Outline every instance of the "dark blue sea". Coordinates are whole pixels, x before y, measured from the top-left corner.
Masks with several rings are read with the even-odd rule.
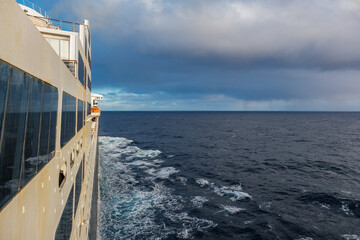
[[[240,112],[102,112],[99,134],[100,172],[100,191],[98,235],[100,239],[291,239],[360,239],[360,113]]]

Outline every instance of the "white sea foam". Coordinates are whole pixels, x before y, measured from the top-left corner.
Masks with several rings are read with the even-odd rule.
[[[175,234],[175,229],[167,227],[164,225],[156,223],[155,208],[159,208],[165,211],[174,211],[180,209],[182,206],[180,197],[171,195],[169,189],[160,184],[156,184],[152,191],[142,191],[138,189],[131,191],[122,192],[116,199],[105,207],[106,211],[101,211],[101,221],[103,221],[104,225],[111,224],[113,229],[113,239],[123,239],[134,238],[134,236],[140,236],[140,238],[155,239],[155,233],[161,238],[165,238],[170,234]],[[106,230],[105,225],[103,230]]]
[[[229,196],[231,197],[230,200],[235,201],[237,201],[245,199],[252,199],[251,195],[250,195],[247,193],[242,191],[242,188],[240,184],[239,185],[227,186],[218,186],[213,183],[210,183],[208,180],[199,178],[201,179],[196,179],[195,182],[202,187],[209,186],[209,188],[213,190],[217,195],[222,196]]]
[[[213,184],[211,184],[211,188],[212,188],[214,192],[220,196],[231,196],[230,200],[235,201],[241,200],[249,198],[249,199],[253,198],[247,193],[242,191],[242,189],[241,185],[229,186],[231,187],[224,186],[220,187],[216,186]]]
[[[264,202],[260,204],[259,203],[259,208],[262,209],[267,209],[271,207],[272,202]]]
[[[180,171],[178,170],[177,170],[173,167],[166,167],[159,169],[156,173],[155,175],[156,177],[161,179],[165,179],[169,178],[169,176],[178,172]]]
[[[159,169],[151,168],[145,171],[145,172],[153,176],[154,178],[165,179],[169,178],[171,174],[173,174],[178,172],[180,171],[175,169],[177,168],[171,167],[164,167]]]
[[[177,237],[181,239],[188,239],[192,237],[191,234],[191,229],[186,228],[185,227],[182,231],[177,234]]]
[[[155,158],[162,152],[158,150],[143,150],[136,146],[131,146],[130,144],[134,142],[125,138],[115,137],[100,136],[99,139],[99,143],[101,154],[102,155],[109,155],[112,159],[116,159],[125,156],[125,158],[128,162],[134,159]]]
[[[205,179],[196,179],[196,183],[200,185],[202,187],[203,187],[207,185],[209,185],[209,181]]]
[[[238,213],[242,211],[245,211],[246,209],[233,206],[228,206],[222,205],[222,207],[224,210],[225,211],[230,214],[234,214]]]
[[[126,171],[128,169],[127,164],[125,164],[121,162],[115,162],[112,167],[116,168],[117,170],[121,170]]]
[[[353,234],[343,234],[345,235],[341,235],[341,237],[347,240],[360,240],[360,236]]]
[[[192,198],[191,201],[195,207],[200,208],[202,207],[205,202],[210,201],[206,198],[201,196],[196,196]]]
[[[159,167],[164,160],[158,158],[161,152],[158,150],[143,150],[136,146],[132,146],[132,141],[124,138],[99,137],[100,162],[99,175],[100,179],[99,224],[99,234],[100,238],[123,239],[166,239],[173,235],[179,238],[192,238],[195,233],[215,226],[217,225],[208,220],[189,216],[186,212],[179,213],[184,207],[183,205],[184,201],[182,197],[177,195],[172,195],[172,190],[161,183],[161,179],[168,179],[173,174],[180,171],[173,167]],[[161,216],[171,220],[173,224],[161,224],[158,220]],[[186,178],[179,177],[179,180],[186,183]],[[146,172],[150,176],[144,177]]]
[[[100,136],[99,139],[99,145],[100,145],[102,150],[109,151],[109,150],[113,151],[119,148],[123,148],[127,146],[134,141],[130,140],[129,140],[125,138],[117,137]]]
[[[143,150],[135,146],[128,146],[124,151],[127,155],[131,155],[125,158],[128,161],[138,158],[154,158],[161,154],[161,151],[157,150]]]
[[[156,171],[156,169],[155,168],[151,168],[144,171],[150,175],[154,175]]]
[[[152,161],[155,162],[153,163],[160,164],[164,162],[165,161],[160,159],[156,159]]]
[[[297,239],[295,240],[314,240],[310,237],[302,237]]]
[[[130,165],[139,166],[154,166],[154,165],[153,163],[140,160],[136,160],[138,161],[134,161],[130,163]]]
[[[321,207],[326,209],[330,209],[330,205],[328,204],[323,203],[319,203]]]
[[[184,227],[182,231],[177,235],[180,238],[187,238],[197,231],[201,232],[207,229],[213,228],[217,226],[218,225],[211,221],[206,219],[202,219],[194,217],[189,216],[187,212],[183,212],[181,213],[165,213],[165,217],[166,217],[171,221],[174,223],[181,222],[182,222]]]
[[[346,203],[342,202],[340,203],[342,203],[341,208],[341,209],[346,215],[351,216],[353,215],[352,211],[351,211]]]
[[[353,193],[351,191],[341,190],[341,192],[342,192],[349,195]]]
[[[244,221],[244,224],[249,225],[247,224],[252,224],[252,223],[256,221],[254,220],[246,220],[248,221]]]
[[[183,177],[178,177],[178,178],[183,185],[185,186],[187,182],[187,178]]]

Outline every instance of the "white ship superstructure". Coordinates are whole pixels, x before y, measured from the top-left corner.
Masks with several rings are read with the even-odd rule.
[[[91,38],[89,21],[85,20],[82,24],[52,19],[43,11],[32,3],[24,0],[0,0],[0,176],[0,239],[96,239],[97,187],[98,162],[97,153],[98,119],[101,110],[94,106],[92,115],[91,72]]]

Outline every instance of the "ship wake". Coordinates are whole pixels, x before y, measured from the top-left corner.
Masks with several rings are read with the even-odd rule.
[[[99,137],[100,165],[100,192],[98,237],[101,239],[171,239],[175,238],[186,239],[194,238],[194,234],[216,227],[215,223],[209,220],[190,216],[184,207],[184,200],[181,196],[173,194],[173,189],[166,186],[165,182],[174,180],[179,170],[173,167],[166,167],[161,165],[166,161],[167,157],[158,150],[144,150],[135,145],[132,141],[125,138],[113,137]]]

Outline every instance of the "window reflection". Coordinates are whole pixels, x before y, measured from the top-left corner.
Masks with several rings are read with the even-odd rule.
[[[91,68],[91,59],[90,50],[88,53],[88,59],[90,70]]]
[[[26,77],[30,78],[31,82],[30,91],[29,105],[26,135],[24,153],[24,161],[22,171],[21,186],[23,186],[35,175],[36,171],[37,158],[38,154],[39,138],[40,123],[41,115],[42,95],[43,87],[43,82],[37,79],[35,79],[27,75]]]
[[[80,196],[82,184],[83,175],[82,177],[83,169],[82,171],[83,165],[83,160],[82,160],[78,170],[77,172],[75,186],[75,207],[74,209],[76,212]]]
[[[87,39],[85,36],[85,54],[86,54],[88,50]]]
[[[51,113],[50,115],[51,109],[51,92],[50,85],[46,84],[44,84],[43,91],[42,112],[40,127],[40,131],[39,154],[37,161],[38,170],[42,169],[42,167],[46,164],[49,159],[48,158],[49,149],[50,129]]]
[[[56,121],[57,115],[57,89],[27,74],[20,70],[0,61],[0,126],[4,126],[4,130],[0,131],[1,135],[0,140],[0,208],[4,206],[41,168],[50,158],[49,152],[56,150],[55,149]],[[51,114],[48,109],[52,110]],[[45,158],[43,163],[42,158]]]
[[[50,159],[54,157],[55,149],[56,131],[57,119],[58,99],[58,93],[57,89],[52,87],[51,90],[51,114],[50,131],[49,150],[49,157]]]
[[[90,115],[91,113],[91,104],[89,103],[87,103],[87,115]]]
[[[0,61],[0,131],[1,133],[2,125],[2,120],[3,122],[5,104],[8,86],[8,81],[10,77],[10,66]]]
[[[75,135],[75,131],[76,111],[76,99],[70,95],[63,91],[62,115],[61,128],[61,147],[65,146],[68,141]]]
[[[72,222],[73,202],[73,187],[72,187],[63,212],[59,223],[55,234],[55,240],[61,240],[70,239],[70,237],[72,230]]]
[[[29,85],[29,79],[25,77],[25,73],[12,67],[6,110],[4,122],[4,127],[1,139],[0,170],[0,192],[1,206],[3,206],[12,196],[16,194],[19,189],[20,170],[24,141],[27,107],[28,107]]]
[[[91,91],[91,82],[89,76],[88,77],[87,84],[90,91]]]
[[[84,71],[85,71],[83,84],[86,89],[87,75],[87,69],[88,68],[84,67]]]
[[[84,113],[83,106],[84,108],[83,103],[83,101],[79,100],[78,101],[78,106],[77,121],[77,131],[79,131],[83,126],[84,120],[84,116],[83,111]]]
[[[85,86],[84,81],[84,62],[80,53],[79,51],[78,56],[78,78],[82,85]]]

